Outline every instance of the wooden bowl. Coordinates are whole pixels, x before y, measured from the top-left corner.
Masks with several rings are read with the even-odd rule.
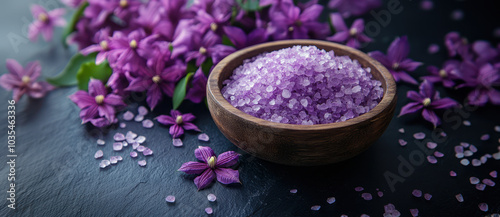
[[[361,51],[342,45],[330,42],[314,40],[284,40],[260,44],[240,50],[228,56],[218,63],[212,71],[208,79],[207,90],[207,99],[210,112],[215,123],[223,134],[233,143],[241,149],[259,158],[280,164],[308,166],[313,165],[322,165],[342,161],[353,157],[367,149],[376,140],[381,136],[392,119],[396,104],[396,84],[391,74],[384,66]],[[352,59],[358,60],[363,67],[370,67],[373,78],[381,81],[384,92],[383,97],[379,104],[368,112],[355,118],[342,122],[326,124],[308,125],[301,125],[277,123],[254,117],[232,106],[221,94],[222,83],[232,75],[234,69],[241,65],[243,61],[263,53],[294,46],[295,45],[312,45],[327,51],[333,50],[337,56],[348,56]]]

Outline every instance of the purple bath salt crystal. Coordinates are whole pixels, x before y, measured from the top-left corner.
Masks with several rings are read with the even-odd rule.
[[[475,184],[474,185],[479,183],[480,181],[480,179],[476,177],[470,177],[469,179],[471,184]]]
[[[464,12],[462,10],[458,9],[456,10],[454,10],[451,14],[451,18],[456,21],[462,20],[464,16]]]
[[[458,202],[464,202],[464,198],[463,198],[462,194],[459,194],[455,195],[455,196]]]
[[[361,197],[365,200],[372,200],[372,195],[369,193],[362,193]]]
[[[465,148],[467,148],[471,145],[470,144],[465,142],[461,142],[460,145]]]
[[[491,171],[489,174],[491,177],[496,178],[497,178],[497,171]]]
[[[495,126],[494,129],[496,132],[500,132],[500,126]]]
[[[488,205],[485,203],[480,203],[478,206],[481,211],[486,212],[488,211]]]
[[[444,131],[439,134],[443,137],[446,137],[447,135]]]
[[[315,205],[311,207],[311,210],[316,211],[320,210],[321,206],[319,205]]]
[[[398,217],[402,214],[397,210],[396,210],[395,206],[392,204],[390,203],[384,206],[384,208],[385,213],[382,215],[385,216]]]
[[[109,160],[102,160],[99,165],[101,169],[102,168],[105,168],[111,164]]]
[[[483,135],[479,138],[483,141],[489,140],[490,136],[489,134],[485,134]]]
[[[198,139],[201,141],[205,141],[205,142],[209,141],[209,136],[207,134],[203,133],[202,133],[198,135]]]
[[[144,116],[148,114],[148,112],[149,112],[147,108],[143,106],[139,106],[138,109],[138,114],[142,116]]]
[[[113,150],[116,151],[121,151],[123,148],[123,143],[121,142],[117,142],[113,143]]]
[[[146,141],[146,137],[142,136],[138,136],[135,141],[140,144],[144,143]]]
[[[440,158],[444,156],[444,154],[438,151],[435,151],[434,154],[434,156]]]
[[[153,121],[152,121],[148,119],[142,121],[142,126],[145,128],[152,128],[154,125]]]
[[[383,195],[384,195],[382,191],[378,191],[377,194],[379,197],[383,197]]]
[[[146,147],[141,145],[139,146],[138,146],[136,150],[139,152],[142,152],[146,150]]]
[[[355,187],[354,190],[358,192],[362,191],[365,189],[363,187],[359,186],[357,187]]]
[[[480,191],[484,191],[484,190],[486,186],[485,184],[479,183],[480,184],[476,184],[476,189]]]
[[[122,161],[124,159],[120,156],[116,156],[116,157],[118,161]]]
[[[153,151],[151,149],[147,148],[143,151],[142,152],[144,156],[149,156],[153,154]]]
[[[427,156],[427,158],[428,162],[432,164],[436,164],[437,163],[437,159],[433,156]]]
[[[454,147],[455,153],[463,153],[464,151],[464,147],[462,146],[456,146]]]
[[[433,9],[434,5],[433,1],[429,0],[422,0],[420,3],[420,8],[423,10],[427,11]]]
[[[460,162],[462,165],[467,166],[471,163],[470,162],[468,159],[462,159]]]
[[[127,141],[123,141],[122,143],[123,147],[127,147],[128,146],[128,142]]]
[[[404,128],[400,128],[398,131],[401,133],[405,133],[405,129]]]
[[[476,146],[474,145],[470,145],[469,148],[470,151],[474,153],[476,153],[478,150]]]
[[[139,163],[138,164],[142,167],[146,166],[147,163],[146,160],[141,160],[137,162]]]
[[[413,135],[415,139],[421,140],[425,138],[426,136],[426,134],[422,132],[417,132],[419,133],[416,133]]]
[[[498,153],[495,153],[491,156],[496,160],[500,160],[500,152],[496,152]]]
[[[429,149],[435,149],[437,147],[437,143],[433,142],[427,142],[427,144],[426,144]]]
[[[361,216],[359,217],[371,217],[369,215],[365,214],[361,214]]]
[[[398,141],[401,147],[402,146],[406,146],[407,145],[407,141],[403,140],[404,139],[399,139]]]
[[[124,134],[120,133],[116,133],[113,137],[114,140],[118,142],[124,141],[126,139]]]
[[[132,112],[128,111],[126,111],[123,115],[123,119],[126,121],[132,121],[130,120],[134,119],[134,114]]]
[[[468,157],[473,155],[473,152],[469,150],[465,150],[467,151],[464,151],[464,156]]]
[[[122,129],[126,128],[127,124],[126,126],[126,123],[122,123],[124,122],[120,123],[119,127],[120,125],[120,129],[121,127]]]
[[[130,155],[133,159],[134,158],[138,156],[138,153],[134,151],[132,151],[131,153],[130,151]]]
[[[184,146],[183,145],[183,143],[181,139],[177,138],[176,138],[174,139],[173,140],[173,146],[178,147]]]
[[[410,214],[411,212],[412,217],[417,217],[419,213],[419,210],[417,209],[410,209]]]
[[[137,134],[133,133],[135,132],[129,131],[128,131],[125,137],[127,142],[130,143],[136,142],[135,141],[136,136],[137,138]]]
[[[217,201],[216,200],[216,196],[213,194],[208,194],[207,197],[208,201],[213,202]]]
[[[458,153],[454,155],[457,157],[455,158],[459,158],[459,159],[464,157],[464,153]]]
[[[481,164],[485,164],[486,163],[488,158],[485,156],[481,156],[480,159]]]
[[[340,122],[357,117],[373,109],[379,102],[383,94],[383,90],[380,82],[372,78],[371,69],[362,67],[357,60],[353,60],[346,56],[336,56],[333,51],[327,52],[314,46],[295,46],[290,48],[286,48],[268,53],[264,53],[251,59],[244,60],[242,65],[235,69],[228,80],[223,81],[222,93],[228,102],[240,110],[253,116],[273,122],[307,125]]]
[[[490,186],[491,187],[495,186],[496,183],[490,179],[483,179],[482,182],[486,185]]]
[[[213,214],[213,209],[211,207],[207,207],[206,209],[205,207],[205,212],[209,215]]]
[[[481,165],[482,164],[480,160],[476,159],[472,159],[471,163],[473,166],[477,166],[476,167]]]
[[[103,151],[101,150],[99,150],[95,153],[94,158],[97,159],[104,157],[103,156]]]
[[[175,201],[175,196],[171,195],[169,195],[165,198],[166,202],[170,203],[174,203]]]
[[[298,190],[296,189],[291,189],[289,192],[293,194],[297,193]]]
[[[421,197],[422,195],[422,191],[417,189],[415,189],[412,191],[412,195],[416,197]]]
[[[134,121],[139,122],[143,121],[144,120],[144,116],[140,115],[136,115],[138,116],[135,116]]]
[[[455,177],[457,176],[457,173],[454,171],[450,171],[450,174],[449,172],[450,176]]]
[[[110,161],[111,164],[116,164],[118,162],[118,158],[115,156],[111,156],[109,161]]]
[[[428,193],[426,193],[425,192],[424,197],[426,200],[430,200],[432,197],[432,195]]]
[[[430,44],[432,45],[429,45],[428,49],[428,53],[430,54],[434,54],[438,52],[439,52],[440,48],[439,45],[435,44]]]
[[[463,123],[464,126],[471,126],[471,122],[467,120],[464,120]]]
[[[134,142],[132,143],[132,147],[135,151],[140,145],[140,144],[136,142]]]
[[[335,203],[336,199],[335,197],[328,197],[330,198],[326,198],[328,199],[326,200],[328,204],[332,204]]]
[[[97,142],[97,144],[101,146],[104,145],[105,145],[105,141],[101,139],[98,139]]]

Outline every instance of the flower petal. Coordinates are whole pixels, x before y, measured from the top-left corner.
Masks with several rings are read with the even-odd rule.
[[[389,60],[386,55],[379,51],[372,51],[374,52],[370,52],[369,55],[370,56],[384,65],[385,67],[390,68],[392,67],[392,63]]]
[[[183,135],[184,131],[183,128],[176,124],[175,124],[170,127],[169,132],[173,137],[173,138],[177,138],[182,135]]]
[[[161,115],[157,117],[156,116],[157,121],[162,124],[165,125],[172,125],[176,124],[176,123],[175,119],[169,116],[165,115]]]
[[[184,172],[188,174],[199,174],[205,171],[208,167],[209,166],[205,163],[196,162],[192,161],[190,161],[185,163],[177,170]]]
[[[114,94],[110,94],[106,96],[104,100],[104,103],[114,106],[125,106],[127,105],[123,102],[122,97],[119,96]]]
[[[488,101],[488,97],[487,92],[478,88],[476,88],[468,94],[468,102],[472,105],[482,106],[486,104]]]
[[[420,102],[424,100],[426,98],[422,96],[415,91],[408,91],[407,94],[407,98],[411,99],[415,101]]]
[[[163,96],[161,89],[155,84],[154,84],[148,89],[147,93],[147,97],[146,100],[148,104],[152,111],[155,108],[158,103],[162,100]]]
[[[16,60],[12,59],[7,59],[6,62],[6,66],[9,72],[13,75],[20,79],[25,75],[24,69],[23,68]]]
[[[193,121],[196,117],[192,114],[191,113],[187,113],[183,115],[182,114],[182,118],[184,122],[189,122]]]
[[[406,104],[408,105],[403,106],[399,115],[400,116],[405,115],[411,113],[417,112],[419,110],[423,108],[423,105],[419,102],[413,102],[411,103]]]
[[[186,122],[185,121],[182,125],[182,127],[186,130],[190,130],[201,131],[197,126],[192,123]]]
[[[491,103],[496,105],[500,105],[500,92],[494,89],[492,89],[488,91],[488,96],[490,100]]]
[[[96,106],[90,106],[86,108],[85,108],[80,111],[80,117],[84,123],[89,121],[91,119],[95,118],[98,114],[98,107]]]
[[[395,80],[399,80],[399,79],[406,82],[408,83],[417,85],[418,83],[414,78],[407,73],[403,71],[398,71],[400,72],[393,72],[393,77],[394,75]],[[396,79],[397,77],[398,79]]]
[[[206,169],[202,174],[194,179],[194,182],[198,189],[199,190],[200,190],[207,187],[208,185],[212,183],[213,179],[215,178],[215,174],[213,170],[211,169]]]
[[[216,166],[219,167],[229,167],[234,165],[238,162],[239,156],[240,155],[236,152],[232,151],[229,151],[222,153],[218,156]]]
[[[410,48],[409,44],[407,40],[407,36],[402,36],[404,37],[397,38],[393,41],[388,49],[387,53],[388,59],[394,62],[400,63],[401,62],[407,57],[410,50]]]
[[[330,15],[330,19],[332,24],[336,31],[337,32],[347,31],[348,29],[342,17],[339,13],[331,13]]]
[[[16,76],[10,73],[11,74],[8,73],[4,74],[0,77],[0,86],[7,90],[11,90],[16,87],[21,85],[22,83]]]
[[[423,109],[422,114],[423,118],[428,121],[431,122],[434,126],[434,128],[438,126],[441,123],[439,118],[435,113],[435,112],[429,109]]]
[[[220,183],[225,184],[237,183],[241,183],[239,179],[239,174],[238,170],[234,170],[229,168],[217,168],[216,167],[215,172],[217,176],[217,179]]]
[[[455,100],[448,98],[444,98],[442,99],[435,100],[429,105],[431,105],[433,109],[444,109],[454,107],[458,105],[458,104]]]
[[[96,79],[90,79],[89,86],[88,90],[90,95],[94,97],[98,95],[104,95],[104,97],[107,93],[106,89],[104,85],[100,80]]]
[[[199,160],[204,162],[207,163],[207,161],[210,157],[215,156],[215,154],[213,150],[209,147],[205,146],[200,146],[193,152],[195,153],[195,157]]]

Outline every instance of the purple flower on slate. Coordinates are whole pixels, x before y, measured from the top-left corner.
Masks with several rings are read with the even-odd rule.
[[[199,103],[205,98],[206,94],[206,90],[207,78],[203,72],[201,68],[199,68],[196,72],[193,77],[192,84],[191,88],[188,91],[185,98],[190,100],[195,103]]]
[[[65,13],[65,10],[61,8],[55,9],[51,11],[47,12],[42,6],[38,5],[32,5],[31,10],[32,14],[35,20],[29,25],[28,38],[32,41],[36,41],[38,34],[42,34],[43,38],[47,41],[51,40],[53,36],[53,31],[55,26],[65,26],[67,21],[62,17]]]
[[[440,123],[440,119],[433,110],[440,109],[445,109],[454,107],[459,104],[457,102],[449,98],[441,98],[438,92],[434,89],[433,84],[424,79],[424,82],[420,85],[418,94],[416,91],[407,91],[407,97],[415,101],[408,104],[403,107],[402,108],[399,116],[405,115],[410,113],[414,113],[418,111],[422,110],[422,115],[424,119],[432,123],[436,128]]]
[[[187,62],[191,60],[196,59],[196,66],[200,66],[206,59],[211,57],[214,65],[216,64],[226,56],[230,54],[235,51],[235,47],[228,46],[221,44],[221,39],[211,32],[207,32],[203,38],[198,37],[195,35],[191,40],[191,46],[192,50],[185,53],[186,61]]]
[[[319,22],[318,18],[324,7],[318,4],[314,4],[302,11],[299,7],[295,6],[292,2],[282,2],[278,10],[271,10],[270,13],[273,36],[275,40],[290,39],[306,39],[311,37],[324,39],[330,33],[328,24]]]
[[[127,37],[124,32],[115,31],[113,35],[109,44],[111,50],[110,50],[108,55],[116,55],[116,61],[109,60],[112,67],[116,66],[121,67],[123,70],[136,72],[140,67],[145,65],[144,60],[140,55],[141,54],[150,52],[149,47],[153,40],[157,38],[157,35],[153,35],[146,37],[146,34],[143,29],[137,29],[137,30],[130,32]]]
[[[352,28],[347,28],[347,27],[342,17],[339,13],[331,13],[330,16],[331,21],[336,31],[335,35],[325,38],[330,41],[343,43],[345,41],[347,46],[355,48],[359,48],[361,45],[361,43],[367,43],[373,40],[364,34],[363,35],[364,27],[364,20],[360,18],[355,20],[351,27]]]
[[[116,122],[115,114],[117,109],[126,106],[121,97],[117,95],[113,94],[109,94],[104,85],[100,80],[91,79],[88,87],[88,92],[81,90],[78,91],[69,97],[78,107],[82,109],[80,113],[80,117],[82,120],[82,124],[84,123],[91,122],[94,126],[99,127],[104,127]]]
[[[85,56],[90,54],[91,53],[98,52],[95,62],[98,65],[105,61],[107,57],[109,51],[110,35],[110,29],[108,28],[103,28],[94,36],[94,40],[97,44],[92,45],[85,48],[80,51]]]
[[[426,80],[432,83],[436,83],[441,82],[445,87],[450,88],[454,86],[455,84],[454,80],[457,80],[460,73],[459,70],[460,66],[460,62],[456,60],[448,60],[443,64],[443,68],[441,69],[438,68],[434,66],[430,66],[426,69],[432,74],[430,75],[421,77],[421,79]]]
[[[413,61],[413,60],[407,58],[410,50],[410,46],[406,36],[402,36],[404,37],[397,38],[392,42],[387,51],[387,55],[385,55],[379,51],[370,52],[369,55],[383,64],[390,71],[394,78],[397,82],[401,80],[413,84],[417,84],[417,81],[407,73],[413,71],[423,63]]]
[[[13,98],[16,102],[23,96],[21,95],[27,94],[33,98],[40,98],[44,96],[49,91],[54,89],[54,87],[47,83],[42,81],[38,82],[36,80],[40,75],[41,71],[41,67],[38,61],[28,63],[24,69],[17,61],[11,59],[6,59],[6,67],[10,73],[3,74],[0,78],[0,86],[7,90],[13,90]]]
[[[493,87],[500,85],[500,74],[499,69],[494,67],[489,63],[479,66],[474,63],[469,61],[462,62],[461,74],[461,78],[465,83],[457,86],[457,88],[466,87],[472,87],[476,88],[468,95],[468,100],[471,105],[484,106],[488,101],[496,105],[500,105],[500,92]]]
[[[382,2],[381,0],[330,0],[328,4],[328,7],[332,9],[337,9],[344,17],[348,17],[352,15],[357,16],[361,15],[373,9],[377,8],[381,6]]]
[[[194,151],[197,159],[203,162],[196,162],[192,161],[184,163],[178,170],[184,172],[188,174],[201,174],[193,180],[199,191],[200,190],[205,188],[216,178],[221,184],[241,183],[239,179],[239,174],[238,170],[227,168],[233,166],[238,163],[239,154],[233,151],[228,151],[223,153],[216,157],[214,151],[210,147],[200,146]]]
[[[171,116],[165,115],[161,115],[155,118],[159,121],[158,122],[164,125],[171,125],[169,132],[173,137],[173,138],[177,138],[184,134],[184,130],[193,130],[201,132],[201,131],[197,126],[190,122],[194,120],[195,116],[190,113],[184,114],[183,114],[176,110],[171,110]]]

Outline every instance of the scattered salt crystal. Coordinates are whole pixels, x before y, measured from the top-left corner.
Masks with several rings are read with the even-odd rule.
[[[467,148],[471,145],[470,144],[465,142],[461,142],[460,145],[465,148]]]
[[[497,171],[491,171],[489,174],[491,177],[496,178],[497,178]]]
[[[495,160],[500,160],[500,152],[496,152],[498,153],[495,153],[492,155]]]
[[[118,158],[115,156],[111,156],[109,161],[110,161],[111,164],[116,164],[118,162]]]
[[[142,151],[143,155],[145,156],[149,156],[153,154],[153,151],[151,149],[147,148],[146,149]]]
[[[438,151],[435,151],[434,154],[434,156],[440,158],[444,156],[444,154]]]
[[[454,147],[455,153],[463,153],[464,151],[464,147],[462,146],[456,146]]]
[[[315,205],[311,207],[311,210],[316,211],[320,210],[321,206],[319,205]]]
[[[455,177],[457,176],[457,173],[454,171],[450,171],[450,176]]]
[[[359,217],[370,217],[370,216],[366,214],[363,214]]]
[[[469,179],[471,184],[477,184],[481,181],[476,177],[470,177]]]
[[[153,121],[152,121],[148,119],[142,121],[142,126],[145,128],[152,128],[154,125]]]
[[[118,161],[122,161],[124,159],[120,156],[116,156],[116,157]]]
[[[119,127],[120,125],[120,128],[124,129],[122,128],[126,128],[127,125],[125,124],[127,123],[120,123]]]
[[[467,120],[464,120],[463,123],[464,126],[471,126],[471,122]]]
[[[422,195],[422,191],[417,189],[415,189],[412,191],[412,195],[416,197],[421,197]]]
[[[141,160],[137,162],[139,163],[138,164],[142,167],[146,166],[147,163],[146,160]]]
[[[455,195],[455,196],[458,202],[464,202],[464,198],[463,198],[462,194],[459,194]]]
[[[298,190],[296,189],[291,189],[289,192],[294,194],[297,193]]]
[[[397,210],[396,210],[395,206],[392,204],[390,203],[384,206],[384,208],[385,213],[382,215],[385,216],[398,217],[402,214]]]
[[[363,187],[359,186],[357,188],[356,186],[354,190],[358,192],[362,191],[365,189]]]
[[[462,165],[467,166],[471,163],[470,162],[468,159],[462,159],[460,162]]]
[[[205,207],[205,212],[209,215],[213,214],[213,209],[211,207],[207,207],[206,209]]]
[[[427,144],[426,144],[429,149],[435,149],[437,147],[437,143],[433,142],[427,142]]]
[[[365,200],[372,200],[372,195],[369,193],[362,193],[361,197]]]
[[[471,163],[473,166],[477,166],[476,167],[481,165],[482,164],[480,160],[476,159],[472,159]]]
[[[139,106],[138,109],[138,114],[143,116],[147,115],[149,111],[148,110],[147,108],[143,106]]]
[[[410,209],[410,212],[413,217],[417,217],[419,213],[419,210],[417,209]]]
[[[404,128],[400,128],[398,131],[401,133],[405,133],[405,129]]]
[[[116,141],[120,141],[120,142],[125,140],[125,138],[124,134],[120,133],[116,133],[113,137],[114,140]]]
[[[99,150],[95,153],[94,158],[97,159],[103,157],[103,151],[101,150]]]
[[[490,137],[490,135],[489,134],[485,134],[483,135],[479,138],[483,141],[485,141],[489,139]]]
[[[433,156],[427,156],[427,158],[428,162],[432,164],[436,164],[437,163],[437,159]]]
[[[328,204],[333,204],[336,200],[336,198],[334,197],[328,197],[330,198],[326,198],[328,199],[326,200]]]
[[[483,165],[484,164],[486,163],[488,158],[485,156],[481,156],[480,161]]]
[[[101,161],[99,166],[101,167],[99,168],[105,168],[110,165],[110,161],[108,160],[103,160]]]
[[[212,202],[216,201],[216,196],[213,194],[208,194],[207,197],[208,201]]]
[[[420,3],[420,8],[423,10],[428,11],[433,9],[434,5],[433,1],[429,0],[422,0]]]
[[[401,147],[402,146],[406,146],[407,145],[407,141],[403,140],[404,139],[399,139],[398,141]]]
[[[138,146],[136,150],[139,152],[142,152],[146,150],[146,147],[141,145],[139,146]]]
[[[500,126],[495,126],[494,129],[496,132],[500,132]]]
[[[458,157],[459,159],[464,157],[464,153],[458,153],[455,155],[457,159]]]
[[[177,138],[173,139],[173,146],[178,147],[183,146],[183,143],[181,139]]]
[[[98,139],[97,142],[97,144],[103,146],[101,145],[105,145],[105,141],[101,139]]]
[[[476,146],[474,145],[470,145],[469,150],[474,153],[476,153],[478,150]]]
[[[138,136],[136,140],[135,141],[140,144],[144,143],[146,141],[146,137],[142,136]]]
[[[134,114],[132,112],[128,111],[127,111],[123,114],[123,119],[127,121],[129,121],[133,119],[134,118]]]
[[[114,144],[113,142],[113,150],[116,151],[121,151],[123,148],[123,143],[119,142],[115,142]]]
[[[136,142],[133,142],[132,144],[132,148],[135,150],[136,149],[140,146],[140,144]]]
[[[384,195],[382,191],[378,191],[377,194],[379,197],[383,197],[383,195]]]
[[[432,195],[428,193],[426,193],[425,192],[424,197],[426,200],[430,200],[432,197]]]
[[[451,18],[456,21],[462,20],[464,16],[464,12],[462,10],[458,9],[456,10],[454,10],[451,14]]]
[[[428,53],[433,54],[437,53],[437,51],[438,53],[440,49],[439,45],[435,44],[430,44],[432,45],[429,45],[428,49]]]
[[[486,186],[485,184],[479,183],[480,184],[476,184],[476,189],[480,191],[484,191],[484,190]]]
[[[469,150],[465,150],[467,151],[464,151],[464,156],[468,157],[473,155],[473,152]]]
[[[443,137],[446,137],[448,135],[443,131],[439,134]]]
[[[198,139],[201,141],[205,141],[205,142],[209,141],[209,136],[207,134],[203,133],[202,133],[198,135]]]
[[[134,121],[139,122],[143,121],[144,120],[144,116],[140,115],[136,115],[138,116],[135,116]]]
[[[128,146],[128,142],[127,141],[123,141],[122,143],[123,147],[127,147]]]
[[[169,195],[165,198],[166,202],[170,203],[174,203],[175,201],[175,196],[171,195]]]
[[[138,156],[138,153],[134,151],[132,151],[131,153],[130,151],[130,155],[133,159],[134,158]]]
[[[495,186],[496,183],[490,179],[483,179],[482,182],[487,185],[491,187]]]
[[[416,133],[413,135],[415,139],[421,140],[425,138],[426,136],[426,134],[422,132],[417,132],[419,133]]]
[[[485,203],[480,203],[478,206],[481,211],[486,212],[488,211],[488,205]]]

